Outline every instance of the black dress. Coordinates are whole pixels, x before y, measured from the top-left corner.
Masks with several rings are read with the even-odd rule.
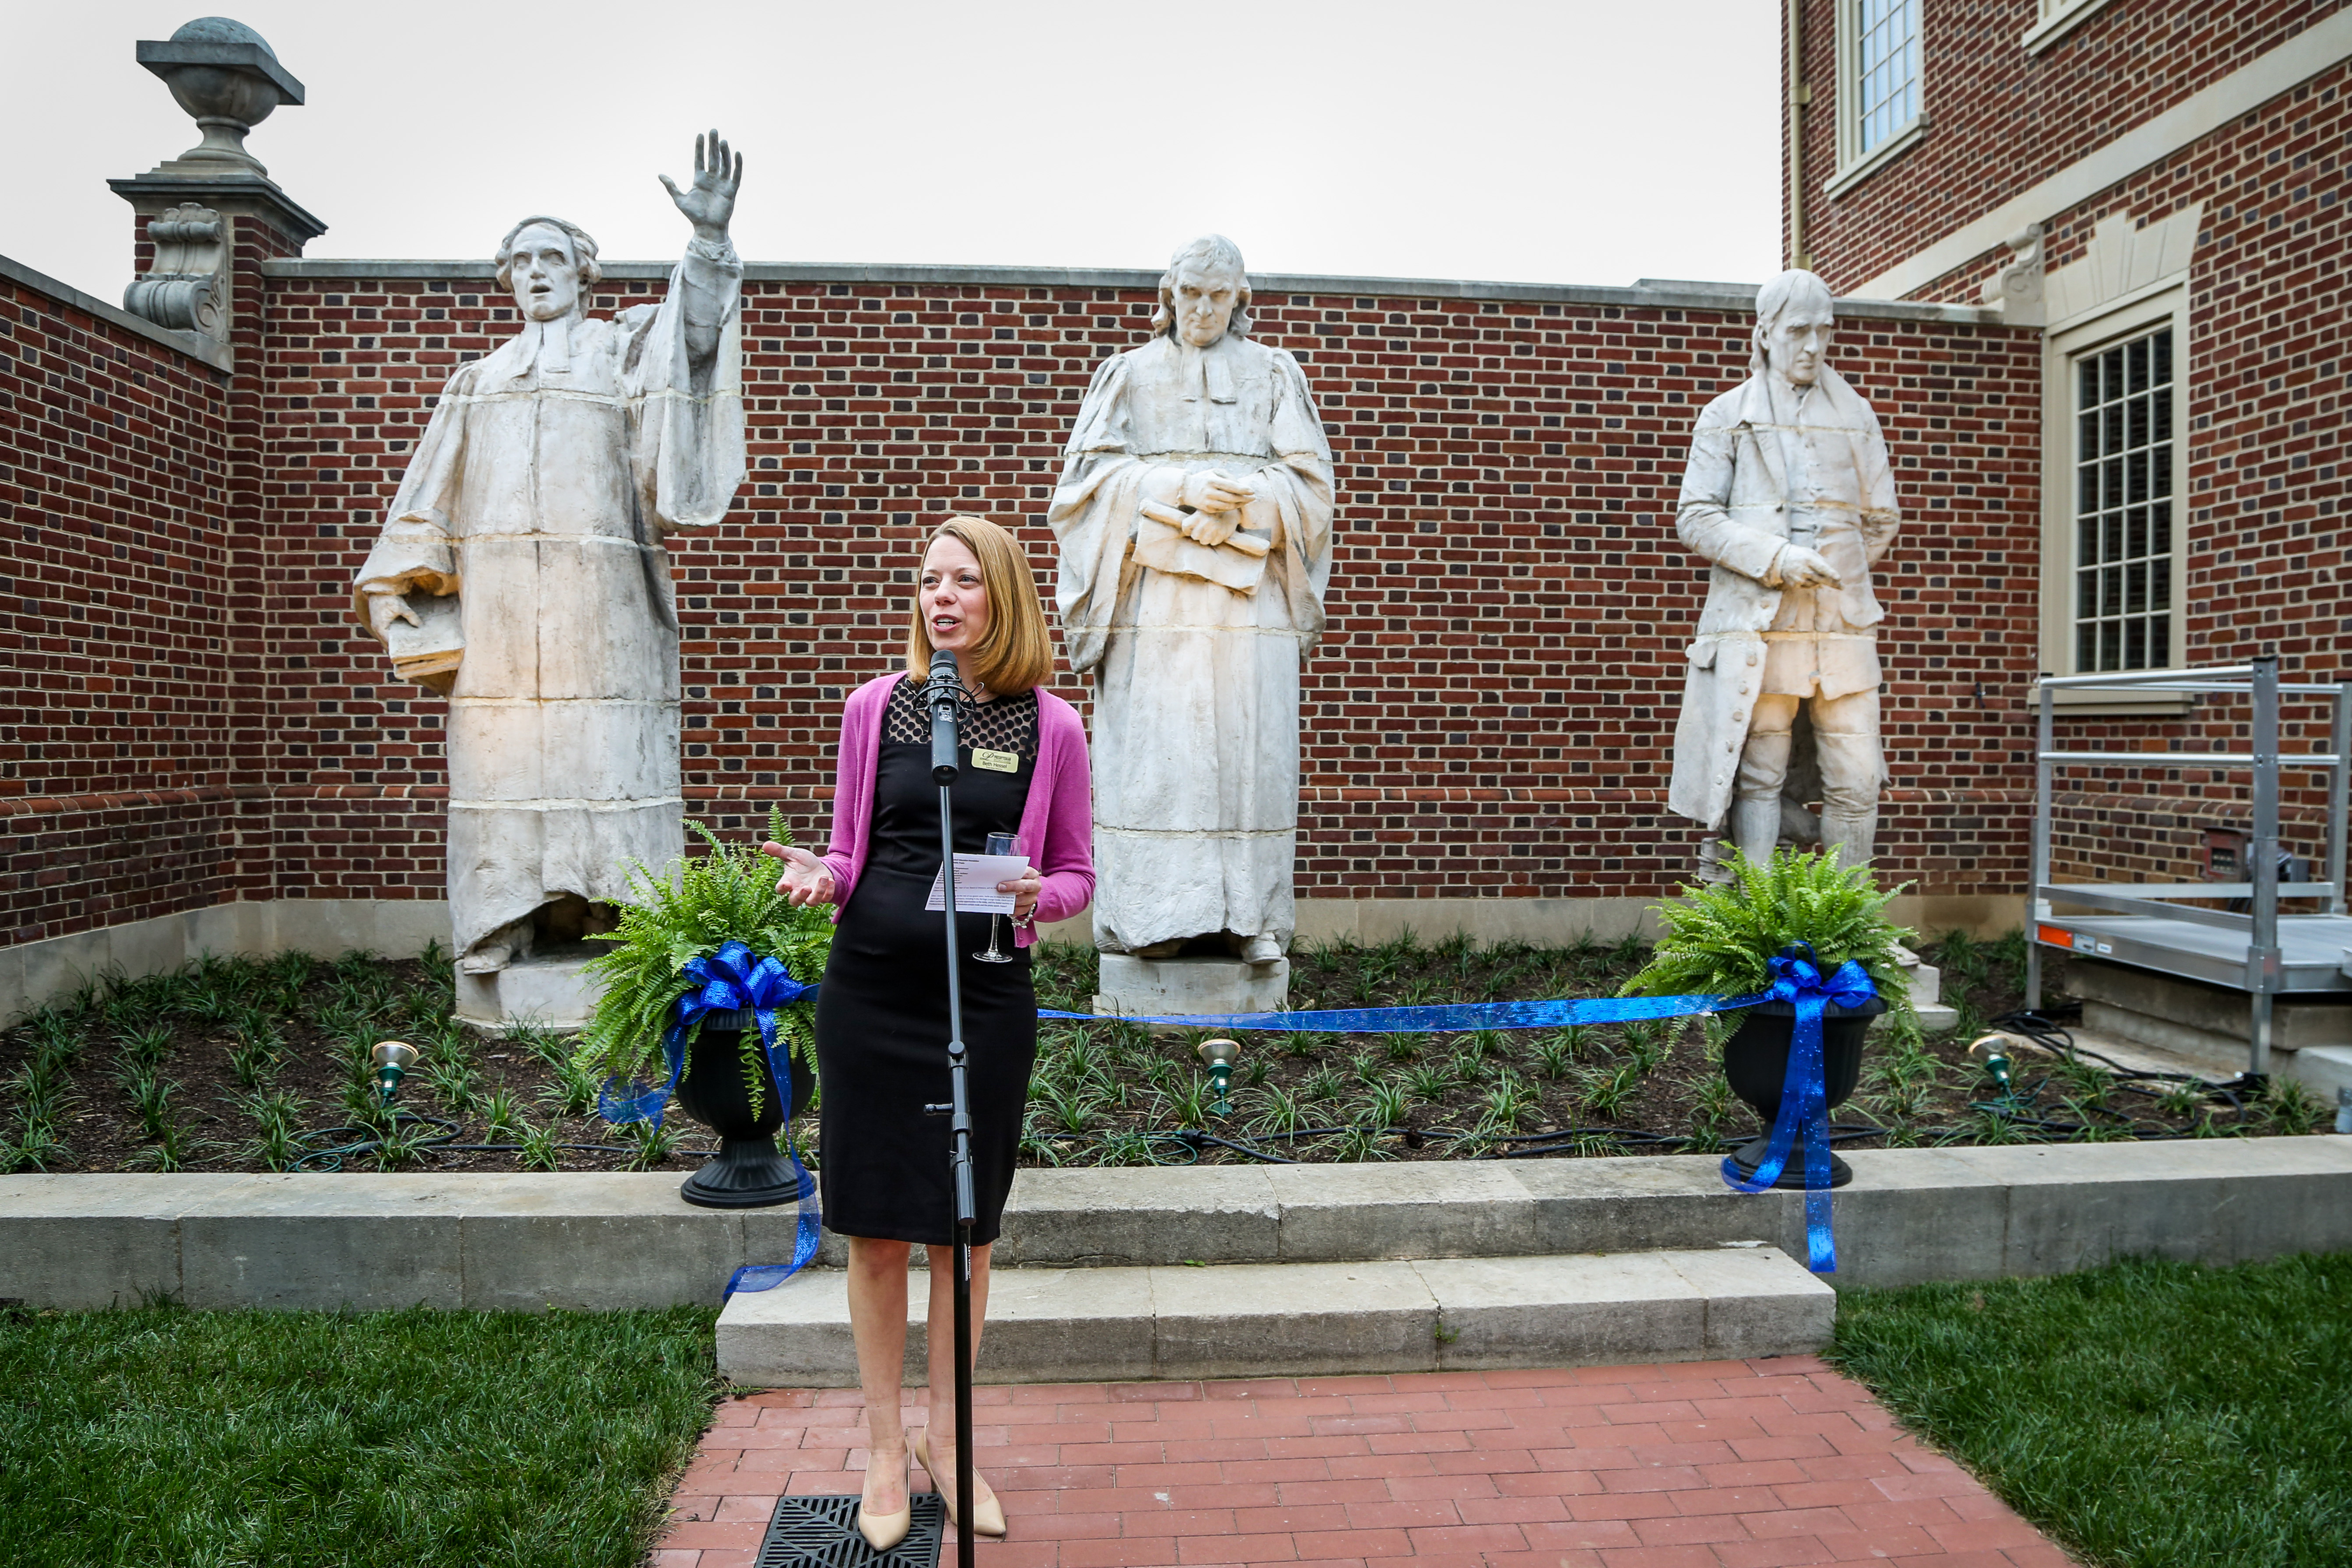
[[[824,1226],[843,1235],[949,1246],[954,1232],[948,1115],[923,1109],[950,1100],[945,950],[940,912],[923,909],[940,868],[938,789],[929,773],[929,717],[919,705],[920,682],[904,678],[891,694],[884,721],[867,857],[835,929],[814,1022],[820,1080],[820,1184]],[[1001,950],[1016,953],[1012,963],[982,963],[970,956],[989,944],[992,916],[960,913],[958,942],[978,1212],[975,1244],[995,1240],[1013,1175],[1036,1041],[1036,1005],[1028,954],[1014,946],[1010,916],[1004,917]],[[1017,833],[1036,763],[1038,708],[1034,691],[967,707],[960,729],[961,768],[953,788],[952,843],[959,853],[983,853],[988,833]],[[1018,756],[1017,772],[1002,772],[972,765],[973,746]]]

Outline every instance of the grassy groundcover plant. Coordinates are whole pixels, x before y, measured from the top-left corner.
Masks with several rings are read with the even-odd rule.
[[[664,877],[638,865],[631,879],[631,900],[619,905],[619,929],[594,938],[612,946],[588,963],[589,973],[606,986],[590,1023],[579,1038],[574,1061],[594,1078],[663,1082],[668,1075],[663,1038],[675,1020],[677,1001],[699,984],[683,972],[688,962],[714,955],[729,941],[742,942],[755,957],[774,957],[803,985],[821,981],[833,934],[829,910],[820,907],[796,908],[777,889],[780,867],[751,844],[725,844],[700,823],[688,823],[709,846],[706,856],[679,862],[674,875]],[[789,1051],[801,1069],[814,1075],[814,1002],[801,1002],[778,1011],[779,1048]],[[748,1027],[742,1035],[742,1066],[755,1113],[764,1092],[761,1037]],[[787,846],[794,841],[779,811],[771,808],[768,837]],[[698,1020],[688,1029],[689,1041],[701,1032]]]
[[[575,1039],[546,1030],[482,1037],[451,1020],[446,957],[394,963],[355,952],[329,963],[289,952],[263,959],[204,959],[172,974],[108,977],[0,1028],[0,1171],[284,1170],[304,1151],[295,1133],[347,1123],[375,1099],[367,1047],[389,1035],[419,1045],[425,1056],[400,1091],[403,1109],[443,1119],[488,1152],[411,1144],[340,1162],[343,1172],[683,1169],[708,1152],[677,1117],[651,1138],[645,1124],[611,1129],[595,1117],[596,1079],[574,1061]],[[1689,1020],[1647,1026],[1373,1037],[1249,1034],[1227,1116],[1216,1116],[1194,1034],[1160,1037],[1121,1023],[1044,1024],[1024,1127],[1024,1161],[1052,1165],[1252,1160],[1201,1133],[1313,1162],[1713,1152],[1748,1135],[1749,1114],[1730,1097],[1706,1027]],[[1954,1033],[1919,1040],[1889,1026],[1874,1034],[1859,1093],[1839,1110],[1842,1148],[2016,1142],[2046,1139],[2306,1133],[2332,1125],[2333,1107],[2284,1079],[2263,1100],[2235,1101],[2163,1083],[2119,1084],[2095,1063],[2026,1065],[2014,1102],[1988,1105],[1992,1088],[1964,1047],[1983,1022],[2020,1005],[2025,947],[2016,931],[1988,941],[1953,933],[1922,949],[1962,1020]],[[1290,1000],[1299,1009],[1611,995],[1651,956],[1639,943],[1478,944],[1461,938],[1297,944]],[[1041,1004],[1082,1012],[1099,985],[1091,947],[1046,944],[1031,950]],[[2066,959],[2045,952],[2045,984],[2063,994]]]
[[[108,971],[0,1029],[0,1175],[39,1171],[288,1170],[312,1149],[349,1142],[364,1131],[305,1141],[304,1132],[384,1124],[368,1052],[378,1039],[403,1038],[424,1053],[399,1094],[400,1109],[443,1118],[458,1131],[455,1143],[508,1145],[508,1152],[421,1149],[401,1137],[372,1155],[310,1163],[350,1172],[388,1170],[610,1169],[656,1164],[684,1146],[616,1136],[594,1117],[596,1083],[572,1063],[570,1037],[538,1028],[484,1037],[454,1019],[448,955],[436,948],[420,959],[394,962],[356,951],[329,961],[290,950],[265,957],[206,955],[173,972],[141,975]]]
[[[152,1308],[84,1313],[9,1311],[0,1324],[0,1561],[16,1568],[164,1564],[192,1568],[638,1568],[716,1398],[710,1310],[695,1308],[588,1314],[204,1312]]]
[[[2088,1561],[2115,1568],[2345,1563],[2352,1551],[2352,1258],[2343,1254],[2222,1268],[2144,1259],[2051,1279],[1841,1292],[1832,1362],[1872,1389],[1905,1424],[1972,1468],[2012,1508]]]
[[[1024,1163],[1054,1165],[1232,1163],[1255,1159],[1240,1143],[1285,1158],[1323,1162],[1714,1153],[1752,1135],[1753,1117],[1730,1096],[1710,1029],[1691,1019],[1578,1028],[1367,1037],[1252,1032],[1244,1036],[1228,1113],[1219,1117],[1196,1047],[1207,1030],[1160,1036],[1121,1022],[1042,1025],[1022,1144]],[[1903,1017],[1874,1035],[1859,1093],[1838,1110],[1841,1148],[2021,1142],[2074,1136],[2215,1136],[2312,1132],[2333,1115],[2315,1097],[2284,1080],[2268,1100],[2235,1102],[2119,1083],[2094,1064],[2026,1072],[2015,1102],[1990,1106],[1983,1067],[1966,1058],[1968,1026],[2018,1006],[2025,952],[2021,932],[1986,942],[1954,934],[1923,954],[1946,968],[1945,996],[1961,1010],[1964,1029],[1927,1040]],[[1611,995],[1652,956],[1635,942],[1542,948],[1515,943],[1477,944],[1459,935],[1438,942],[1297,943],[1292,953],[1292,1006],[1304,1009]],[[1048,944],[1032,950],[1041,1005],[1082,1012],[1097,985],[1092,950]],[[2052,954],[2051,984],[2063,987],[2063,956]],[[2050,1124],[2088,1123],[2091,1133],[2053,1132]]]

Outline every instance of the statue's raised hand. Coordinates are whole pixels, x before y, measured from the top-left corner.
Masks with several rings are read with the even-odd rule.
[[[698,237],[716,241],[725,239],[741,176],[742,163],[740,153],[730,155],[729,147],[714,128],[707,136],[697,136],[695,151],[695,170],[691,188],[682,191],[666,174],[659,176],[679,211],[693,223]]]

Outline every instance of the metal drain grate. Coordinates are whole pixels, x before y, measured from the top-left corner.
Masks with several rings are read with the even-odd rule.
[[[858,1494],[786,1497],[780,1499],[756,1559],[756,1568],[937,1568],[943,1541],[944,1510],[938,1492],[925,1491],[912,1494],[913,1517],[908,1534],[897,1548],[877,1554],[868,1547],[856,1529]]]

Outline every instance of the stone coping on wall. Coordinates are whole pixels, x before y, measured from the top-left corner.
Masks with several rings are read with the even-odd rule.
[[[1541,284],[1436,279],[1398,279],[1252,272],[1252,289],[1267,294],[1475,300],[1511,302],[1753,312],[1758,285],[1644,279],[1630,287]],[[786,283],[1107,289],[1144,292],[1155,289],[1162,274],[1149,270],[933,265],[748,262],[743,268],[746,281]],[[495,280],[495,265],[485,259],[344,259],[309,257],[266,259],[259,264],[264,276],[285,279],[379,280]],[[1841,316],[1996,327],[2008,324],[2000,310],[1933,303],[1841,298],[1835,305]],[[667,279],[675,262],[599,260],[607,279],[644,282]]]
[[[91,1308],[170,1294],[192,1307],[614,1309],[716,1300],[735,1267],[788,1259],[797,1216],[792,1208],[721,1212],[685,1205],[677,1173],[26,1175],[0,1178],[0,1297],[39,1307]],[[999,1267],[1054,1268],[1602,1254],[1764,1244],[1803,1257],[1803,1194],[1738,1194],[1725,1187],[1716,1155],[1535,1161],[1021,1170],[995,1257]],[[1855,1180],[1834,1195],[1839,1287],[2054,1274],[2147,1254],[2220,1266],[2296,1253],[2352,1249],[2352,1137],[2313,1137],[1852,1152]],[[842,1243],[829,1235],[819,1265],[838,1264]]]
[[[229,373],[235,368],[231,349],[203,335],[163,328],[7,258],[0,255],[0,278],[46,295],[56,302],[181,353],[221,373]]]

